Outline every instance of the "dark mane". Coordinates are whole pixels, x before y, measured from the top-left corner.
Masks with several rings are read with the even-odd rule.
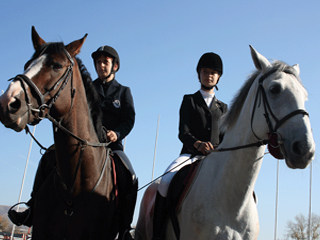
[[[77,61],[82,78],[86,93],[89,111],[90,111],[92,120],[97,134],[100,142],[106,142],[107,140],[106,135],[104,130],[103,132],[102,118],[102,114],[101,107],[100,98],[96,89],[93,85],[91,77],[85,66],[80,59],[76,57],[76,61]]]
[[[247,97],[249,91],[254,81],[261,72],[259,70],[255,70],[249,77],[245,82],[242,87],[237,93],[231,103],[231,106],[228,111],[222,118],[220,126],[220,130],[223,134],[224,133],[236,122],[242,109],[244,103]],[[268,72],[270,71],[283,72],[294,75],[301,84],[302,84],[300,78],[297,74],[293,67],[281,61],[274,61]]]

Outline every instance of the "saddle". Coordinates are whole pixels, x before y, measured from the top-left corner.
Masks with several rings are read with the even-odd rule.
[[[200,160],[194,162],[194,163],[187,165],[180,169],[175,175],[170,183],[168,190],[167,198],[167,202],[169,210],[174,210],[174,212],[178,213],[183,202],[196,176],[202,159],[198,159]]]
[[[200,168],[203,157],[189,165],[187,165],[182,168],[176,173],[171,182],[168,189],[167,200],[167,208],[172,225],[177,238],[180,239],[180,228],[179,223],[176,215],[180,212],[182,204],[184,201],[191,187],[193,182],[196,178],[198,172]]]

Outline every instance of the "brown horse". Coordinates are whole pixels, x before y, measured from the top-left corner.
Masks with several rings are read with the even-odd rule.
[[[26,63],[24,73],[16,76],[11,82],[7,90],[0,98],[0,120],[7,127],[19,131],[25,129],[28,124],[36,124],[46,117],[53,122],[56,162],[56,167],[46,179],[35,197],[33,228],[33,239],[115,239],[119,229],[118,202],[112,169],[113,162],[105,148],[106,144],[99,143],[106,139],[99,116],[92,113],[92,109],[100,108],[99,104],[90,101],[85,92],[94,90],[90,80],[83,79],[80,60],[75,57],[80,51],[87,35],[65,46],[62,42],[46,43],[39,35],[32,26],[32,39],[35,50],[33,57]]]

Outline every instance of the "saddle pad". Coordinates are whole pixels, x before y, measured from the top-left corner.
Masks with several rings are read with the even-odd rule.
[[[174,210],[176,213],[180,211],[180,208],[192,184],[195,177],[196,176],[202,159],[197,160],[193,163],[182,168],[176,173],[171,182],[168,190],[167,201],[169,211]]]

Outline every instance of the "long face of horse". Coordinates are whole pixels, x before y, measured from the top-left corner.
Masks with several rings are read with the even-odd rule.
[[[291,168],[305,168],[313,160],[315,152],[315,145],[313,137],[308,113],[305,109],[305,103],[307,99],[307,92],[303,86],[299,77],[300,71],[298,65],[290,66],[282,62],[276,62],[272,64],[264,57],[251,47],[251,52],[256,68],[261,72],[257,78],[259,79],[259,88],[256,99],[255,111],[260,113],[253,116],[253,130],[258,137],[265,138],[263,135],[266,131],[276,140],[270,150],[271,155],[273,148],[278,148],[280,154],[286,161],[287,166]],[[265,128],[260,127],[264,121]]]
[[[70,96],[65,96],[61,93],[65,87],[71,85],[72,77],[73,59],[75,55],[79,53],[86,36],[79,40],[73,42],[66,46],[61,43],[47,43],[40,37],[32,26],[32,39],[34,47],[36,51],[32,58],[26,64],[24,73],[16,76],[11,82],[5,92],[0,98],[0,120],[6,127],[11,128],[16,131],[20,131],[24,129],[27,124],[37,124],[49,111],[58,118],[65,114],[69,109],[68,104],[56,104],[58,101],[67,103],[70,103],[70,97],[72,90],[68,92]]]

